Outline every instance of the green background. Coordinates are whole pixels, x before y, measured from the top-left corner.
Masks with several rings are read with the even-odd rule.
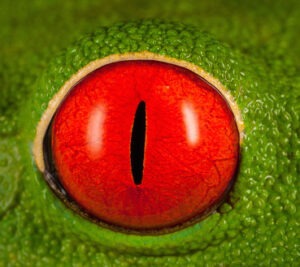
[[[83,239],[60,237],[56,228],[54,236],[38,226],[45,226],[40,216],[33,216],[34,206],[31,202],[21,215],[16,212],[16,216],[9,216],[9,212],[16,209],[19,202],[30,199],[26,192],[26,183],[22,180],[24,170],[17,144],[22,142],[21,135],[26,118],[20,123],[18,119],[22,113],[22,107],[29,98],[36,80],[46,71],[50,61],[65,48],[69,47],[76,39],[103,26],[109,26],[115,23],[148,18],[157,18],[167,21],[181,22],[193,25],[199,29],[209,32],[218,40],[228,45],[230,49],[255,59],[268,75],[263,77],[279,84],[279,88],[286,94],[290,92],[296,96],[293,102],[295,114],[292,118],[292,126],[297,132],[293,137],[299,135],[299,123],[294,119],[299,117],[299,66],[300,46],[299,42],[300,14],[300,4],[295,1],[119,1],[1,1],[0,6],[0,126],[0,220],[5,221],[5,227],[0,223],[0,266],[39,266],[55,266],[60,265],[87,266],[95,264],[111,266],[151,265],[164,266],[176,265],[181,266],[223,265],[228,266],[253,265],[296,266],[299,261],[299,249],[297,245],[297,230],[299,226],[299,214],[296,210],[299,203],[296,190],[292,190],[287,194],[282,193],[284,187],[271,187],[277,192],[272,195],[276,203],[276,196],[287,199],[288,210],[285,210],[284,202],[274,208],[276,212],[285,214],[270,224],[274,230],[279,223],[278,231],[273,231],[274,240],[268,234],[268,227],[262,228],[270,242],[265,242],[263,232],[259,233],[260,241],[247,243],[227,255],[218,250],[218,244],[214,244],[214,248],[207,248],[209,257],[201,256],[194,250],[187,253],[171,253],[158,257],[151,255],[146,256],[147,252],[119,251],[100,245],[90,244]],[[295,170],[286,170],[294,176],[287,175],[283,183],[295,187],[295,173],[299,175],[299,164],[294,166]],[[299,158],[299,140],[286,141],[286,146],[293,146],[294,153],[290,160],[296,162]],[[254,232],[245,230],[241,239],[256,240]],[[252,220],[244,222],[246,226],[255,230],[255,224]],[[262,247],[257,244],[275,244],[268,247]],[[286,255],[284,259],[275,255]]]

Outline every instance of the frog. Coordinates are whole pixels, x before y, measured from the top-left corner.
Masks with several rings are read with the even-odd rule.
[[[296,178],[299,171],[299,117],[299,64],[297,58],[299,51],[297,29],[299,25],[297,2],[287,4],[281,1],[271,3],[255,1],[240,3],[231,0],[224,5],[221,1],[212,3],[208,2],[187,1],[178,3],[174,1],[131,2],[125,6],[118,1],[112,1],[109,5],[100,1],[72,3],[67,1],[63,3],[34,1],[30,3],[19,1],[15,6],[5,2],[1,3],[3,26],[2,32],[1,75],[3,96],[0,103],[1,111],[1,157],[0,178],[1,190],[0,199],[1,255],[0,265],[5,266],[71,265],[132,266],[228,266],[253,265],[296,266],[299,259],[297,248],[297,230],[299,213],[297,209],[297,190],[299,183]],[[206,219],[172,233],[156,235],[118,232],[92,223],[69,210],[49,189],[37,167],[33,154],[34,130],[37,125],[37,120],[31,125],[32,116],[41,117],[48,104],[35,95],[43,79],[47,79],[47,72],[62,64],[59,56],[52,62],[52,56],[66,50],[75,58],[73,41],[90,32],[90,36],[96,36],[95,31],[105,32],[109,29],[122,31],[118,23],[126,21],[138,21],[148,19],[159,28],[166,21],[175,21],[167,27],[190,29],[189,33],[200,31],[204,37],[208,31],[208,43],[220,44],[226,55],[238,54],[238,65],[244,66],[245,73],[231,62],[228,66],[239,72],[239,80],[226,81],[225,75],[219,74],[223,83],[236,87],[251,73],[258,84],[265,88],[266,97],[263,102],[253,93],[241,111],[242,115],[255,108],[258,120],[245,121],[245,134],[252,132],[254,137],[263,136],[266,129],[262,125],[269,123],[270,133],[280,124],[279,130],[287,135],[268,143],[268,147],[264,147],[263,138],[250,141],[257,144],[251,148],[268,158],[264,163],[257,160],[258,155],[242,149],[241,169],[245,162],[251,162],[251,168],[244,169],[249,179],[239,184],[239,175],[230,198],[213,214]],[[203,56],[217,63],[216,50],[212,49]],[[71,68],[57,84],[63,84],[75,71]],[[261,106],[267,103],[277,111],[267,113]],[[207,64],[204,68],[217,76],[214,66]],[[181,57],[188,60],[189,52]],[[191,26],[175,26],[180,23]],[[238,90],[236,94],[246,93]]]

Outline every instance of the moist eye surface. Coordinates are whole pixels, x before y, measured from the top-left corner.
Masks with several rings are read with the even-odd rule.
[[[225,99],[217,89],[192,71],[171,64],[155,61],[134,60],[112,63],[95,70],[76,84],[62,102],[54,116],[46,136],[45,157],[52,164],[45,164],[47,173],[61,186],[59,190],[76,206],[75,210],[81,212],[99,222],[112,227],[138,231],[149,231],[175,227],[193,221],[200,220],[216,209],[224,199],[233,183],[238,165],[239,153],[239,134],[233,113]]]

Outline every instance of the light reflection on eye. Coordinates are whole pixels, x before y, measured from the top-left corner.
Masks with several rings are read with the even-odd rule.
[[[185,101],[182,104],[182,112],[185,126],[186,130],[187,139],[189,144],[194,146],[195,145],[198,143],[200,136],[199,129],[197,112],[195,110],[192,104],[192,103]]]
[[[102,148],[104,140],[104,130],[105,116],[106,114],[104,106],[105,105],[100,105],[95,106],[91,113],[90,117],[88,121],[87,132],[86,136],[87,140],[86,139],[88,149],[92,158],[95,158],[100,152]]]

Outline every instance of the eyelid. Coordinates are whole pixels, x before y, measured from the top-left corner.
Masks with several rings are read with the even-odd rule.
[[[112,55],[91,62],[82,68],[75,74],[63,85],[49,102],[48,106],[38,124],[36,131],[36,135],[34,140],[33,153],[36,164],[38,168],[42,173],[45,170],[43,153],[43,140],[49,125],[56,111],[60,104],[74,86],[90,73],[99,68],[108,64],[115,62],[133,60],[154,60],[171,64],[188,69],[197,74],[208,82],[213,86],[218,89],[227,101],[235,117],[240,136],[240,144],[242,144],[244,135],[244,125],[241,114],[237,104],[234,100],[229,91],[215,78],[200,67],[192,63],[149,52],[132,52],[134,53],[116,54]]]

